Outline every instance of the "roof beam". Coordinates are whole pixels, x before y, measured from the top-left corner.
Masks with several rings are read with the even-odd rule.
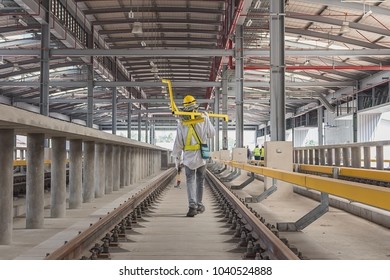
[[[342,8],[345,10],[354,10],[361,11],[363,15],[364,7],[363,1],[364,2],[363,0],[362,3],[356,3],[346,2],[338,0],[300,0],[300,2],[305,2],[311,4],[320,4],[325,6],[338,7]],[[388,16],[390,16],[390,9],[386,9],[382,8],[379,6],[371,5],[370,8],[371,9],[373,13]]]
[[[150,7],[140,6],[135,9],[132,7],[113,8],[95,9],[84,9],[83,12],[86,15],[96,14],[119,13],[127,13],[131,10],[134,12],[140,13],[144,12],[149,13],[159,13],[163,12],[172,13],[179,13],[184,14],[188,13],[192,14],[192,13],[215,14],[223,14],[225,10],[219,9],[200,8],[188,7],[189,6],[183,7]]]
[[[93,86],[108,87],[161,87],[166,85],[158,81],[143,82],[131,81],[118,81],[114,82],[106,81],[95,81]],[[355,81],[320,82],[290,82],[286,81],[286,87],[296,87],[300,88],[309,87],[343,87],[356,86]],[[172,87],[196,87],[200,88],[211,87],[221,87],[221,82],[203,81],[172,81]],[[67,87],[86,87],[88,81],[56,81],[50,82],[50,86]],[[0,81],[0,85],[3,87],[39,87],[39,82],[26,82],[4,81]],[[244,87],[261,88],[269,88],[269,82],[244,81]],[[234,87],[236,83],[233,82],[228,85]]]
[[[153,49],[134,49],[130,50],[122,49],[118,49],[114,50],[110,49],[50,49],[51,56],[104,56],[141,57],[195,57],[234,56],[234,50],[214,49],[192,49],[187,50],[179,49],[175,50]],[[286,50],[286,56],[299,56],[303,57],[320,56],[390,56],[390,48],[380,48],[378,49],[357,49],[335,50],[328,49],[318,50]],[[40,56],[40,50],[38,49],[0,49],[0,56]],[[244,49],[244,56],[256,56],[269,57],[269,50],[265,49]]]

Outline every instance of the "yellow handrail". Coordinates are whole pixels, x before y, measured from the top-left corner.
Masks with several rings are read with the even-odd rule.
[[[231,161],[220,161],[224,164],[258,174],[270,177],[311,189],[341,197],[375,207],[390,211],[390,189],[388,188],[361,183],[341,180],[314,175],[305,174],[281,170],[267,167],[263,167]]]

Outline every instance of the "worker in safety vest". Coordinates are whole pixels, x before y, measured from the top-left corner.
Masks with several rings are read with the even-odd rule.
[[[194,217],[196,214],[205,212],[205,208],[202,202],[207,157],[202,159],[201,146],[206,144],[207,139],[214,137],[215,130],[211,123],[207,113],[203,114],[204,121],[189,125],[185,125],[181,122],[178,124],[176,136],[173,148],[172,156],[176,158],[176,166],[179,166],[181,158],[181,153],[183,156],[183,162],[186,178],[188,201],[189,209],[187,215],[189,217]],[[182,111],[189,112],[196,112],[198,109],[198,105],[195,98],[191,95],[186,95],[183,100],[183,106]]]
[[[262,147],[260,149],[260,160],[264,160],[265,150],[264,145],[262,145]]]
[[[260,149],[258,145],[257,144],[253,152],[255,160],[260,160],[261,153]]]

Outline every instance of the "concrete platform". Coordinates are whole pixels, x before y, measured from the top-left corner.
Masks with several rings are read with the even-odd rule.
[[[308,259],[356,260],[390,260],[390,229],[344,211],[333,207],[329,207],[329,211],[322,216],[317,220],[299,232],[280,232],[280,236],[288,239],[290,244],[294,245]],[[291,192],[287,195],[274,197],[272,193],[266,200],[259,203],[250,203],[250,206],[260,213],[268,223],[275,224],[279,222],[295,222],[319,204],[316,200]],[[240,197],[257,196],[264,191],[264,183],[258,180],[256,180],[241,190],[234,190]],[[245,173],[235,180],[226,184],[227,186],[234,185],[238,185],[247,178],[248,174]],[[390,216],[388,212],[377,209],[383,215]]]

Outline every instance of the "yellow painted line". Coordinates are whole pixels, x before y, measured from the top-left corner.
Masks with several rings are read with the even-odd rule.
[[[387,182],[390,182],[390,171],[377,170],[373,170],[358,168],[350,168],[342,167],[344,168],[340,168],[339,175],[342,176],[367,179],[376,180]]]
[[[299,166],[299,170],[301,171],[305,171],[314,172],[323,173],[332,175],[333,173],[333,167],[331,166],[322,166],[314,165],[300,164]]]
[[[351,200],[383,209],[390,210],[390,189],[386,188],[359,183],[339,180],[331,178],[326,178],[313,175],[306,175],[306,187],[331,194]]]

